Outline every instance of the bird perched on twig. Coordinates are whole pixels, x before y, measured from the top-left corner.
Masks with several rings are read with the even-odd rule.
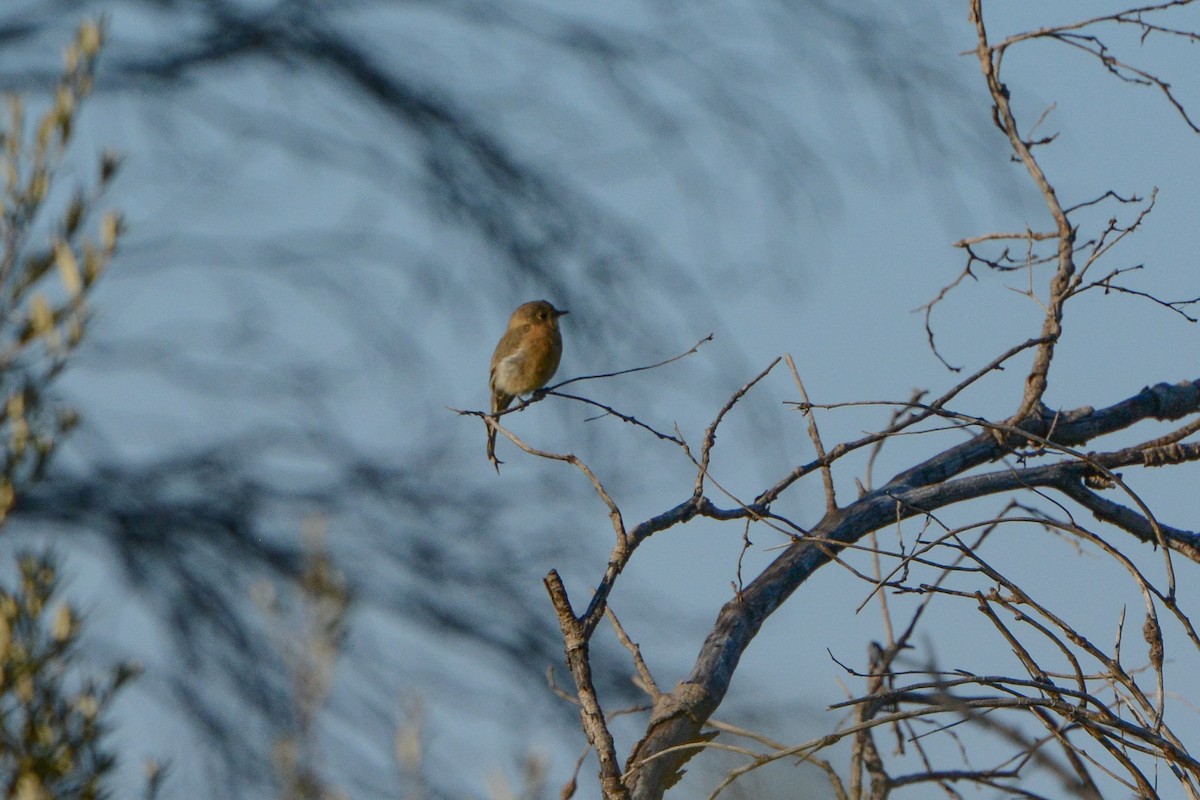
[[[492,357],[490,370],[491,412],[495,414],[508,408],[514,399],[543,387],[553,376],[560,362],[562,351],[562,341],[557,319],[569,312],[557,309],[546,300],[526,302],[514,311]],[[496,431],[489,426],[487,450],[488,457],[498,472],[500,463],[494,453]]]

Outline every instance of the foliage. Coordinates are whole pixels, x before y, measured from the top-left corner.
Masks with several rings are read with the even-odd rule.
[[[4,444],[0,473],[0,524],[28,486],[41,478],[54,449],[76,423],[76,413],[53,400],[53,384],[86,334],[90,293],[115,252],[121,226],[116,214],[102,214],[93,234],[86,231],[101,195],[116,173],[118,162],[113,154],[102,155],[94,187],[76,189],[65,199],[57,186],[82,102],[92,90],[95,63],[104,39],[103,24],[85,22],[66,53],[66,65],[48,107],[27,130],[25,101],[9,96],[7,125],[0,132],[0,175],[5,184],[0,205],[0,443]],[[0,589],[0,791],[5,799],[30,800],[100,797],[116,758],[104,743],[104,714],[117,690],[134,674],[129,666],[119,666],[104,680],[79,678],[81,615],[59,597],[58,561],[51,555],[23,554],[16,559],[16,589]],[[56,212],[61,197],[66,208]]]
[[[321,753],[317,724],[319,714],[325,708],[332,690],[337,663],[343,648],[347,630],[347,618],[352,599],[345,577],[335,565],[327,549],[324,519],[310,518],[304,527],[304,563],[290,591],[278,592],[272,584],[261,584],[257,597],[273,624],[277,649],[283,658],[292,681],[290,730],[276,739],[274,750],[275,765],[284,800],[335,800],[344,796],[331,787],[323,775]]]
[[[56,560],[50,555],[24,554],[18,558],[19,583],[15,591],[0,589],[0,794],[10,800],[81,799],[104,797],[103,780],[115,764],[115,756],[104,744],[105,712],[115,694],[136,672],[128,666],[118,667],[105,681],[79,680],[75,673],[82,656],[80,649],[81,618],[78,612],[59,598]]]
[[[25,101],[15,95],[8,98],[8,123],[0,132],[0,175],[5,183],[0,206],[0,438],[5,444],[0,483],[0,520],[10,510],[21,485],[40,478],[57,443],[77,422],[77,413],[52,401],[48,391],[83,338],[88,320],[88,297],[115,252],[121,228],[120,218],[112,212],[101,215],[95,234],[87,234],[85,225],[95,213],[97,202],[117,172],[118,158],[110,152],[100,157],[98,178],[92,188],[75,187],[63,211],[50,218],[59,192],[57,181],[82,103],[91,92],[96,59],[103,41],[103,25],[90,22],[82,25],[72,46],[67,50],[65,71],[54,90],[52,102],[27,132]]]

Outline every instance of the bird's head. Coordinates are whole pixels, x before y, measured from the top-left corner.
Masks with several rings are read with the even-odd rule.
[[[558,318],[568,313],[568,311],[556,309],[552,304],[544,300],[526,302],[515,310],[507,327],[511,328],[523,325],[536,325],[557,328]]]

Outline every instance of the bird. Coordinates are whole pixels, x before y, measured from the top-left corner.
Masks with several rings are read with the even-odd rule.
[[[514,311],[492,357],[490,368],[491,414],[496,414],[508,408],[514,399],[543,387],[553,376],[557,369],[562,355],[562,340],[557,320],[569,311],[557,309],[545,299],[524,303]],[[498,473],[500,462],[494,455],[496,430],[488,426],[487,455]]]

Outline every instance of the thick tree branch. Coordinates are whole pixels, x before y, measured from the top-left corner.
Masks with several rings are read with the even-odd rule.
[[[1200,406],[1200,380],[1172,384],[1160,383],[1109,407],[1097,411],[1089,406],[1057,413],[1041,406],[1036,417],[1029,418],[1015,427],[1060,446],[1074,447],[1148,419],[1163,421],[1174,420],[1195,412]],[[893,486],[918,485],[938,482],[999,458],[1008,452],[990,432],[984,432],[970,440],[896,475],[889,484]]]
[[[1088,459],[1069,458],[1045,465],[1011,468],[954,479],[956,475],[1006,454],[996,437],[986,432],[894,477],[888,484],[842,509],[828,511],[806,539],[789,546],[755,579],[721,609],[689,675],[670,692],[658,697],[646,735],[636,746],[626,764],[633,799],[659,798],[664,788],[677,780],[681,767],[695,751],[687,748],[655,757],[666,750],[699,740],[704,722],[722,702],[741,657],[767,618],[799,587],[846,546],[883,527],[951,505],[999,493],[1042,487],[1078,486],[1098,465],[1110,470],[1137,464],[1151,467],[1157,463],[1157,449],[1127,448],[1109,453],[1089,454]],[[1062,414],[1043,412],[1022,424],[1021,429],[1060,446],[1079,445],[1147,419],[1172,420],[1200,411],[1200,380],[1173,385],[1159,384],[1098,412],[1089,407]],[[1200,443],[1174,445],[1175,460],[1200,460]]]
[[[1077,481],[1065,480],[1054,487],[1090,511],[1098,520],[1109,523],[1130,533],[1145,543],[1156,544],[1159,538],[1156,534],[1154,525],[1143,515],[1125,506],[1103,497]],[[1188,531],[1158,523],[1158,528],[1169,548],[1200,564],[1200,533]]]

